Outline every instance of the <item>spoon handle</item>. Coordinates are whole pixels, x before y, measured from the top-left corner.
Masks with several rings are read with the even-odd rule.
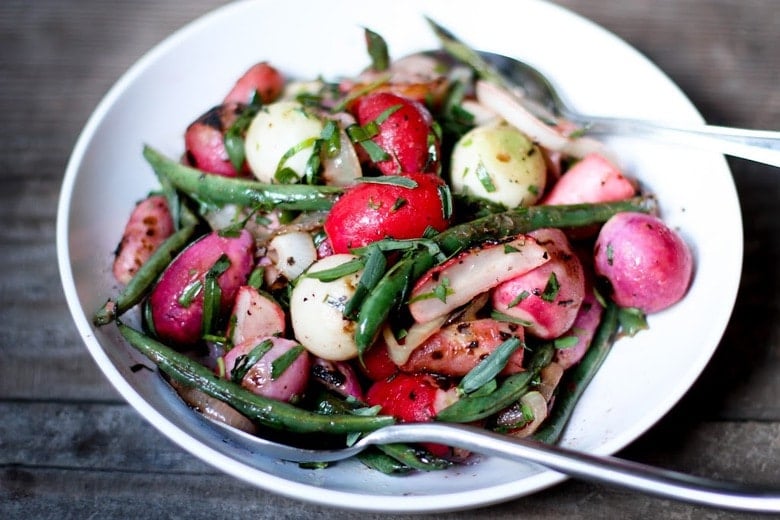
[[[780,168],[780,132],[775,131],[744,129],[710,125],[690,126],[682,126],[641,120],[583,116],[582,121],[587,127],[590,134],[634,135],[644,138],[661,140],[679,145],[699,148],[774,166]]]
[[[592,455],[527,439],[514,438],[489,432],[472,426],[430,423],[415,424],[386,427],[371,434],[372,442],[411,442],[423,440],[462,447],[473,452],[521,462],[532,462],[576,478],[615,485],[640,491],[653,495],[727,509],[758,512],[780,513],[780,492],[733,483],[716,481],[659,468],[610,456]]]

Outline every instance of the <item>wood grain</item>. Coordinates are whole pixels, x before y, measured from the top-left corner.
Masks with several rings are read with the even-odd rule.
[[[60,286],[54,241],[57,198],[69,153],[85,120],[110,86],[143,53],[180,26],[224,3],[215,0],[98,2],[94,0],[5,0],[0,5],[0,186],[0,253],[3,267],[0,282],[0,518],[14,518],[376,518],[382,516],[329,509],[264,492],[225,475],[189,455],[162,436],[121,399],[95,366],[72,324]],[[718,351],[697,383],[668,416],[619,455],[703,475],[780,484],[780,301],[779,297],[780,233],[776,209],[780,196],[780,176],[775,168],[730,159],[744,217],[745,266],[736,308]],[[647,55],[682,88],[711,124],[780,129],[780,54],[777,49],[780,19],[776,0],[715,0],[645,1],[559,0],[560,4],[606,27]],[[570,482],[534,495],[478,511],[433,515],[437,518],[568,518],[749,518],[754,517],[645,497],[601,486]],[[560,34],[557,44],[571,44]]]

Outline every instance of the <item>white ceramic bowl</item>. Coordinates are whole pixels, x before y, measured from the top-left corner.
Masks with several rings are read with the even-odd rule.
[[[252,63],[267,59],[290,76],[305,78],[354,74],[368,63],[361,32],[366,26],[385,36],[394,57],[438,46],[422,16],[431,16],[477,48],[525,59],[547,72],[582,110],[609,115],[626,115],[697,123],[702,119],[690,102],[662,72],[628,45],[592,23],[557,6],[533,0],[473,3],[442,0],[394,0],[376,8],[374,3],[333,0],[326,2],[273,2],[269,0],[232,3],[186,26],[153,49],[125,74],[100,103],[86,125],[73,152],[62,187],[57,232],[59,262],[64,289],[73,317],[91,355],[118,391],[148,421],[183,448],[231,475],[282,495],[343,508],[397,512],[454,510],[491,504],[527,494],[561,481],[561,474],[490,458],[454,469],[399,478],[383,476],[352,460],[317,472],[266,457],[237,442],[225,442],[220,431],[183,405],[155,373],[131,368],[144,360],[122,342],[112,326],[94,330],[90,316],[116,287],[111,275],[112,255],[133,204],[157,184],[141,155],[142,144],[149,143],[172,157],[183,152],[182,135],[188,123],[222,98],[237,77]],[[742,256],[742,231],[737,197],[726,162],[721,156],[631,139],[610,140],[626,171],[660,198],[663,217],[692,245],[696,261],[695,279],[686,299],[671,309],[650,317],[650,329],[634,338],[619,341],[581,401],[562,442],[569,447],[602,454],[615,452],[641,435],[679,400],[701,372],[717,345],[731,313],[739,281]]]

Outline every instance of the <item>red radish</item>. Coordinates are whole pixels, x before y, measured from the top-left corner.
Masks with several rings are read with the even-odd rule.
[[[656,216],[642,213],[628,212],[617,214],[605,223],[600,232],[595,245],[595,271],[610,282],[613,300],[620,306],[637,308],[647,313],[653,313],[669,307],[682,298],[690,285],[693,271],[693,260],[692,253],[683,239]]]
[[[449,198],[444,181],[434,174],[413,173],[404,175],[401,179],[413,183],[415,187],[407,187],[397,184],[387,184],[368,181],[359,183],[346,191],[331,209],[324,223],[324,228],[335,253],[348,253],[351,249],[361,247],[381,239],[390,238],[402,239],[422,237],[428,227],[442,232],[448,225],[448,216],[445,211]]]
[[[364,375],[373,381],[379,381],[390,377],[398,371],[398,367],[391,359],[386,345],[382,342],[378,341],[362,354],[362,361],[359,365]]]
[[[217,232],[213,232],[192,243],[175,258],[163,273],[150,294],[147,303],[151,312],[152,327],[160,339],[177,347],[191,346],[199,341],[202,335],[204,290],[205,278],[208,271],[213,267],[223,254],[231,261],[228,269],[216,278],[221,291],[220,313],[224,315],[231,307],[239,287],[244,285],[253,265],[254,239],[245,229],[236,237],[222,236]]]
[[[117,250],[113,266],[113,273],[116,280],[123,284],[128,284],[137,271],[151,256],[161,243],[165,241],[174,231],[174,223],[165,197],[160,195],[153,195],[137,203],[125,227],[122,238]]]
[[[263,104],[272,102],[280,96],[284,87],[284,79],[281,73],[275,68],[266,62],[260,62],[249,68],[238,80],[231,90],[224,99],[223,103],[242,103],[247,104],[251,102],[255,94]]]
[[[370,386],[366,394],[366,402],[372,406],[381,405],[381,413],[392,415],[402,422],[428,422],[433,420],[437,413],[457,399],[454,389],[446,391],[439,386],[433,376],[422,374],[410,374],[400,373],[390,378],[375,382]],[[451,451],[448,447],[439,444],[425,443],[425,447],[435,455],[440,456],[448,455]]]
[[[292,362],[285,368],[277,364],[280,357],[301,346],[297,342],[287,339],[270,336],[250,338],[235,346],[225,354],[225,377],[231,380],[233,370],[256,348],[270,347],[268,351],[246,370],[244,375],[240,379],[240,385],[256,394],[281,401],[294,401],[301,397],[307,386],[311,364],[311,358],[307,351],[301,348]],[[273,373],[280,370],[279,374]]]
[[[376,162],[370,160],[362,146],[357,146],[358,152],[364,162],[370,163],[385,175],[419,172],[437,172],[439,167],[439,141],[432,129],[433,119],[429,111],[419,102],[388,92],[375,92],[358,98],[350,109],[360,126],[372,124],[378,125],[378,133],[371,140],[386,153],[387,158]]]
[[[555,338],[566,332],[572,325],[583,300],[585,291],[584,270],[581,261],[573,252],[565,234],[559,229],[547,228],[528,233],[548,250],[550,260],[539,267],[503,283],[494,289],[492,300],[493,306],[497,311],[514,317],[527,323],[525,332],[546,339]]]
[[[409,310],[417,322],[427,322],[437,317],[442,316],[467,303],[479,294],[483,293],[504,282],[534,269],[548,261],[547,250],[527,235],[520,235],[514,239],[506,243],[471,249],[430,270],[420,278],[411,292]]]
[[[636,191],[635,185],[621,173],[621,171],[603,156],[595,153],[591,153],[576,163],[563,174],[544,199],[542,204],[567,204],[609,202],[627,199],[635,195]]]
[[[270,295],[245,284],[238,289],[230,319],[230,338],[234,345],[241,343],[248,338],[263,336],[283,336],[286,329],[286,317],[283,309]]]
[[[560,347],[555,350],[555,361],[566,369],[578,363],[589,347],[601,320],[603,308],[597,300],[590,284],[586,284],[586,292],[576,318],[570,329],[564,334],[564,338],[572,338],[573,344],[567,344],[568,340],[560,342]]]
[[[232,165],[224,143],[224,134],[247,106],[233,102],[214,107],[188,126],[184,135],[187,162],[192,166],[204,171],[229,177],[243,175],[247,172],[246,165],[239,171]]]
[[[516,324],[500,322],[492,319],[482,319],[449,325],[441,329],[423,344],[412,352],[408,360],[400,369],[406,372],[422,372],[439,374],[447,376],[464,376],[503,342],[512,337],[517,337],[522,341],[524,336],[522,327]],[[509,359],[502,374],[508,375],[522,371],[523,349],[519,347]]]

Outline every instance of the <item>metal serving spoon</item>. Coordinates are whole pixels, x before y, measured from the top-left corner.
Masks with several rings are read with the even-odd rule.
[[[613,485],[667,498],[721,508],[745,511],[780,513],[780,494],[777,490],[735,483],[717,481],[659,468],[610,456],[598,456],[535,441],[498,434],[474,426],[438,423],[418,423],[387,426],[364,436],[351,447],[321,450],[300,448],[271,441],[242,431],[221,423],[215,423],[224,429],[226,436],[244,445],[248,443],[257,447],[257,453],[293,462],[334,462],[352,457],[373,445],[400,443],[433,442],[462,448],[472,452],[524,463],[534,463],[579,479]]]
[[[701,124],[687,126],[637,119],[607,117],[583,114],[576,110],[545,75],[529,64],[503,55],[475,51],[456,38],[453,34],[429,19],[431,24],[445,51],[475,68],[485,78],[500,85],[508,90],[518,93],[518,101],[534,114],[544,119],[563,118],[585,129],[588,135],[607,135],[634,136],[644,139],[659,140],[674,144],[702,149],[780,167],[780,131],[744,129]]]

